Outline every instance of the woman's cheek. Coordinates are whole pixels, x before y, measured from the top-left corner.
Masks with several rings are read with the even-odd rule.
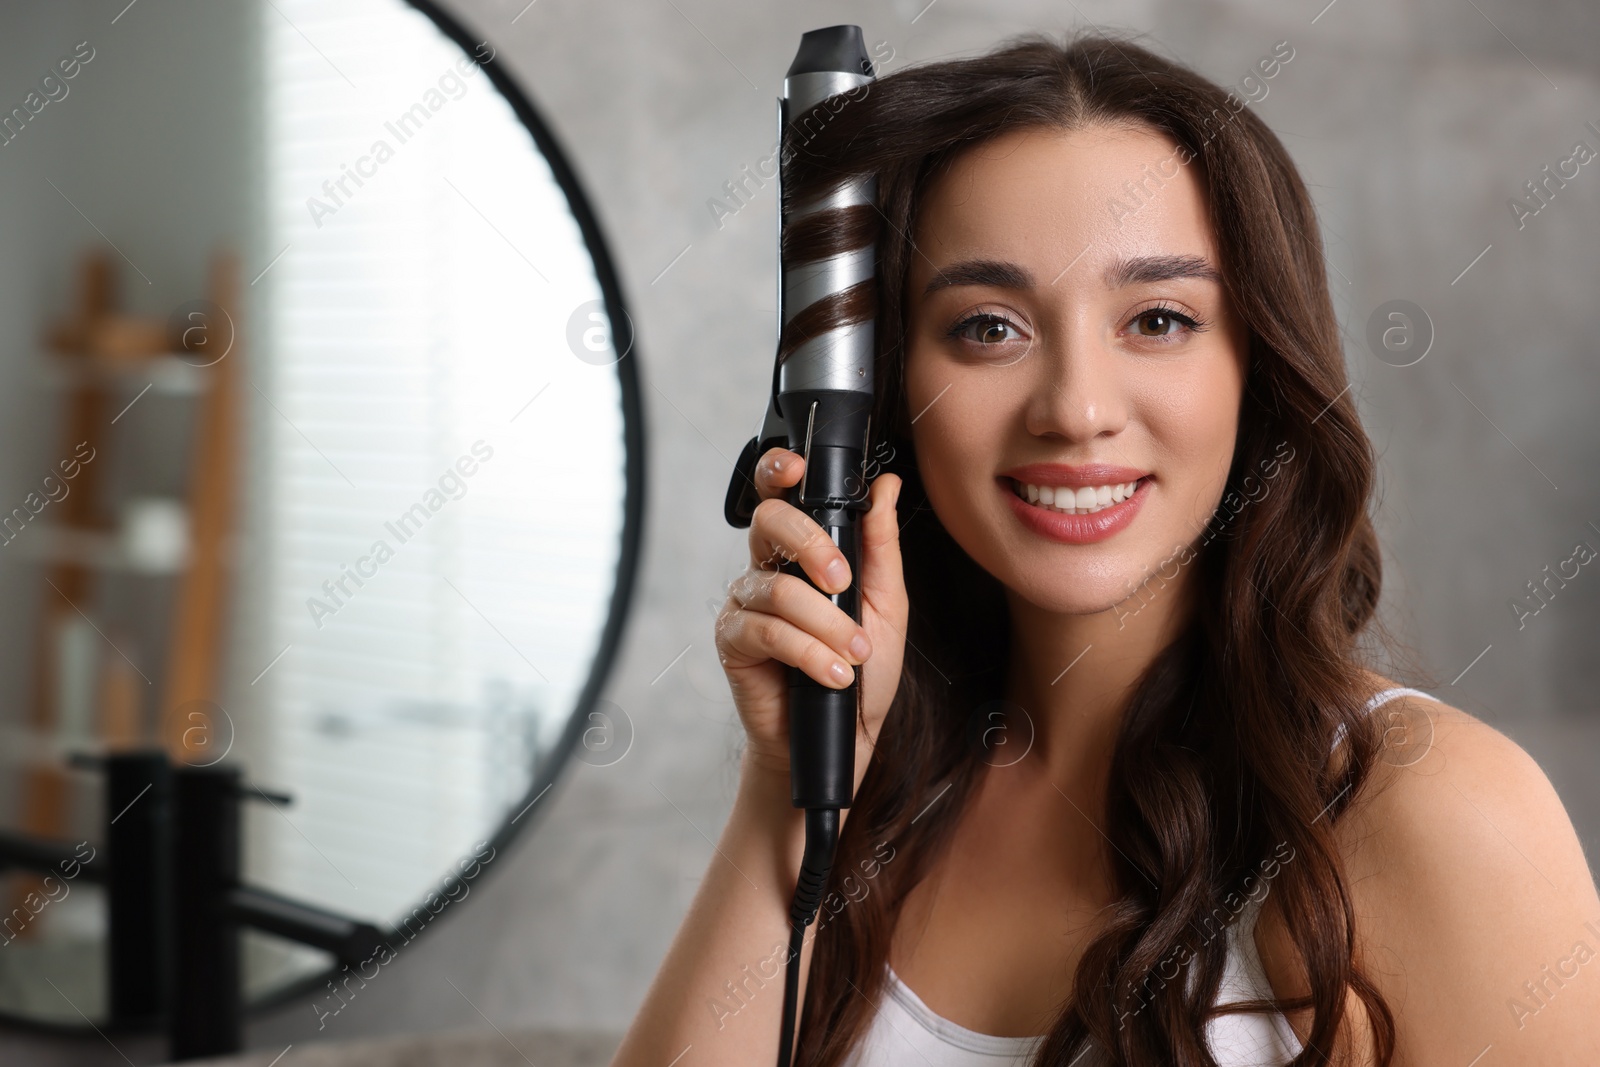
[[[1220,493],[1232,463],[1238,427],[1239,395],[1228,373],[1189,374],[1169,383],[1169,388],[1151,390],[1142,404],[1151,433],[1174,472],[1184,472],[1186,479],[1197,479],[1192,486],[1195,495],[1216,498]]]
[[[908,390],[908,403],[916,417],[912,433],[919,471],[932,500],[936,495],[953,503],[971,494],[961,484],[966,475],[965,466],[974,462],[981,453],[982,444],[974,439],[973,430],[976,412],[969,410],[973,402],[972,391],[959,382],[947,382],[932,390],[921,388]]]
[[[954,483],[958,472],[960,442],[952,439],[954,428],[945,426],[942,420],[930,418],[931,412],[918,421],[914,438],[919,473],[930,503],[948,527],[956,517],[952,509],[959,506],[966,494]]]
[[[1196,390],[1201,394],[1194,403],[1166,397],[1138,409],[1149,433],[1151,451],[1142,456],[1145,465],[1154,473],[1163,498],[1174,511],[1169,520],[1173,528],[1160,530],[1162,544],[1183,544],[1198,536],[1222,502],[1234,450],[1235,426],[1229,421],[1225,403],[1221,412],[1206,409],[1203,390]]]
[[[932,510],[952,537],[977,560],[995,563],[988,548],[994,536],[994,500],[988,491],[1000,456],[983,426],[1000,424],[992,407],[988,406],[981,391],[959,380],[939,396],[943,384],[929,392],[922,413],[912,427],[917,466]],[[908,394],[915,404],[916,392]]]

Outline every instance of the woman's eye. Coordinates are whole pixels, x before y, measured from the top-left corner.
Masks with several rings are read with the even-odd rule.
[[[1200,325],[1197,320],[1168,308],[1158,307],[1143,311],[1137,315],[1133,323],[1140,337],[1163,338],[1176,336],[1180,331],[1174,327],[1180,326],[1189,330],[1196,330]]]
[[[956,324],[949,332],[949,337],[970,340],[982,345],[992,345],[1020,338],[1017,328],[1007,320],[993,315],[981,314],[969,317]],[[1006,336],[1009,329],[1016,336]]]

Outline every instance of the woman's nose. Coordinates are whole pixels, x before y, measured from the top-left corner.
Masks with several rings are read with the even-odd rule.
[[[1107,340],[1082,332],[1065,339],[1036,342],[1032,348],[1034,379],[1027,420],[1029,432],[1041,436],[1057,436],[1076,441],[1088,441],[1100,435],[1118,432],[1127,422],[1128,404],[1117,356]]]

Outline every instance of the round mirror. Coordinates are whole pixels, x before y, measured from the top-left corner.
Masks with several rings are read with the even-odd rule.
[[[138,823],[164,834],[170,798],[108,786],[110,756],[160,751],[174,768],[237,767],[239,884],[390,933],[429,924],[524,826],[572,751],[603,761],[626,749],[628,731],[595,706],[630,595],[642,512],[641,429],[631,327],[594,217],[549,131],[482,42],[428,3],[393,0],[175,0],[113,9],[73,3],[0,14],[0,175],[6,345],[0,360],[0,590],[5,598],[0,809],[0,1015],[78,1029],[116,1019],[107,941],[114,883],[138,869],[116,831]],[[262,931],[259,922],[239,935],[244,994],[257,1006],[321,985],[337,961],[328,951]]]

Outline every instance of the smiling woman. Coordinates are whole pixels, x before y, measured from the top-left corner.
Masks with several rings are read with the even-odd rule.
[[[861,533],[860,626],[829,600],[857,577],[831,573],[844,553],[789,500],[806,460],[774,448],[757,468],[750,569],[732,585],[717,628],[718,649],[747,737],[739,795],[713,865],[614,1066],[643,1067],[691,1047],[696,1064],[779,1062],[777,998],[756,999],[723,1029],[689,1008],[693,995],[782,934],[804,840],[790,796],[782,686],[791,666],[838,688],[861,676],[857,793],[844,811],[830,889],[880,841],[897,850],[874,890],[804,946],[797,1062],[812,1067],[1019,1065],[1468,1065],[1492,1045],[1520,1063],[1600,1063],[1600,978],[1568,965],[1534,1021],[1505,1005],[1549,959],[1574,960],[1600,902],[1572,825],[1541,769],[1516,745],[1474,717],[1376,672],[1386,639],[1377,617],[1382,559],[1371,516],[1376,460],[1352,397],[1311,200],[1288,152],[1256,114],[1192,71],[1122,38],[1026,36],[985,55],[908,67],[886,76],[784,167],[785,199],[815,203],[843,184],[874,180],[877,210],[841,246],[878,248],[874,427],[893,457],[875,483]],[[995,707],[1032,740],[1021,758],[990,759]],[[1150,172],[1162,176],[1132,212],[1105,209]],[[866,320],[871,302],[837,301],[828,329]],[[1154,569],[1163,593],[1127,607]],[[769,564],[798,559],[816,587]],[[779,357],[804,340],[785,327]]]
[[[920,415],[912,433],[929,500],[948,531],[977,563],[1011,589],[1033,587],[1032,602],[1051,615],[1093,612],[1125,594],[1125,576],[1191,542],[1221,497],[1232,457],[1245,369],[1246,329],[1225,298],[1201,188],[1187,169],[1130,225],[1114,228],[1095,212],[1039,212],[1036,205],[1108,198],[1148,161],[1170,153],[1167,139],[1152,132],[1099,125],[1068,131],[1018,129],[960,157],[926,195],[909,278],[906,403]],[[1093,566],[1061,566],[1058,545],[1100,543]],[[1050,463],[1069,444],[1076,464]],[[998,490],[979,494],[970,489],[987,482]],[[1030,446],[1017,443],[1018,428],[1026,429]]]

